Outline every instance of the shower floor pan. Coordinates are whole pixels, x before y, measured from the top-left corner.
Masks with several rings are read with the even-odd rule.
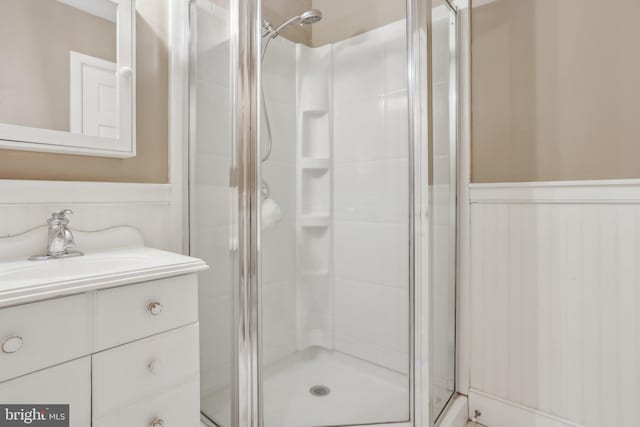
[[[342,353],[318,348],[312,348],[291,355],[267,367],[264,376],[264,409],[265,427],[295,427],[330,426],[356,424],[367,424],[406,420],[408,416],[408,376],[399,373]],[[203,410],[223,427],[229,427],[229,390],[225,389],[203,397]],[[317,386],[329,388],[314,389],[315,393],[310,392]]]

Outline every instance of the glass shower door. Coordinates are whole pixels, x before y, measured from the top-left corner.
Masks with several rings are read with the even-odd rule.
[[[430,221],[429,228],[430,242],[431,334],[431,373],[430,406],[434,419],[439,417],[455,390],[456,288],[456,252],[457,208],[456,204],[457,186],[457,118],[456,41],[456,10],[445,0],[433,0],[432,9],[432,33],[431,48],[432,70],[432,139],[429,153],[431,169],[429,190],[430,204]]]
[[[230,180],[230,171],[232,167],[232,115],[230,65],[230,37],[229,33],[230,5],[228,1],[199,0],[190,2],[190,29],[191,33],[189,67],[190,77],[189,188],[189,212],[190,254],[206,261],[212,268],[199,273],[199,299],[201,386],[201,412],[220,427],[231,427],[232,404],[235,399],[232,383],[236,357],[233,351],[233,292],[235,287],[233,258],[235,247],[235,227],[232,220],[233,202],[232,184]]]

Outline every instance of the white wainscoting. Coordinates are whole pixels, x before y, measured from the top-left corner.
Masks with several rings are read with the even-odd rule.
[[[470,416],[477,409],[484,414],[477,420],[492,427],[579,425],[589,427],[638,427],[638,403],[640,399],[640,220],[640,181],[599,181],[525,184],[472,185],[470,192],[471,205],[470,360]]]
[[[168,184],[142,184],[50,181],[0,180],[0,237],[15,235],[46,224],[47,219],[53,211],[68,208],[74,210],[74,215],[70,216],[70,228],[79,230],[93,231],[120,225],[130,225],[140,230],[147,246],[167,250],[180,251],[179,244],[182,224],[176,222],[174,209],[180,209],[171,200],[175,200],[172,186]],[[47,242],[43,242],[44,249]]]

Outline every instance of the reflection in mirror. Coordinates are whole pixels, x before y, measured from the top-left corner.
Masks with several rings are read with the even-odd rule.
[[[111,138],[118,138],[118,102],[116,68],[117,48],[117,4],[110,0],[1,0],[0,5],[0,56],[2,63],[0,70],[0,123]]]

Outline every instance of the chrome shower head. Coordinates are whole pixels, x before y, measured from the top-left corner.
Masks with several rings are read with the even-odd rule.
[[[311,9],[299,15],[300,23],[301,24],[306,24],[310,25],[319,22],[322,18],[322,12],[319,10],[315,9]]]
[[[263,23],[263,31],[262,36],[265,37],[274,38],[278,36],[282,30],[292,24],[306,25],[310,25],[319,22],[322,18],[322,11],[315,9],[311,9],[306,11],[299,15],[293,17],[289,19],[274,30],[273,27],[268,21],[264,20]]]

